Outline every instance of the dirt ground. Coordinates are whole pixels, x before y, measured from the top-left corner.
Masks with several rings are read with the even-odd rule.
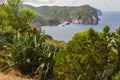
[[[13,75],[0,73],[0,80],[31,80],[29,79],[20,77],[20,76]]]
[[[34,76],[34,79],[29,77],[29,78],[24,75],[22,75],[19,71],[12,69],[11,69],[7,74],[0,72],[0,80],[39,80],[37,76],[36,79]]]
[[[1,72],[0,73],[0,80],[32,80],[34,79],[30,79],[23,77],[22,78],[20,72],[13,70],[12,69],[9,73],[5,74]]]

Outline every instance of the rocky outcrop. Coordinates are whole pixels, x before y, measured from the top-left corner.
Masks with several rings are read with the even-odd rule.
[[[97,16],[102,16],[102,14],[101,10],[97,9]]]
[[[71,23],[68,21],[66,21],[62,23],[63,27],[65,25],[67,25]]]
[[[58,24],[66,25],[70,23],[85,24],[98,24],[99,20],[98,16],[101,16],[102,14],[102,12],[100,10],[93,7],[89,5],[85,5],[77,6],[78,7],[74,6],[61,6],[63,7],[59,6],[49,6],[35,7],[28,5],[25,6],[25,7],[30,9],[34,11],[34,12],[38,14],[35,15],[39,15],[34,19],[35,22],[39,22],[40,24],[53,26],[54,25],[60,25]],[[73,17],[70,17],[71,16]]]
[[[99,20],[100,20],[96,14],[96,16],[94,15],[90,16],[84,16],[72,17],[70,18],[71,22],[71,23],[80,24],[98,24]]]

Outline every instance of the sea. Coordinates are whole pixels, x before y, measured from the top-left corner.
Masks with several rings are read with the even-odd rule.
[[[66,25],[64,26],[60,24],[61,25],[53,26],[44,26],[45,34],[49,35],[55,40],[61,41],[65,41],[67,42],[73,39],[71,38],[73,37],[75,33],[80,32],[81,32],[90,28],[93,28],[97,31],[102,31],[103,29],[106,25],[110,26],[110,31],[112,32],[116,31],[116,30],[120,25],[120,12],[103,12],[102,16],[99,16],[100,19],[99,24],[95,25],[81,24],[76,24],[70,23],[72,24]]]

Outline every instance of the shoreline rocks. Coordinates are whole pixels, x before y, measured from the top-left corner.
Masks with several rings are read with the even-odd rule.
[[[72,17],[70,19],[71,23],[80,24],[96,24],[94,25],[98,24],[98,23],[100,20],[97,15],[93,15],[91,16],[87,17],[89,16],[84,16]]]

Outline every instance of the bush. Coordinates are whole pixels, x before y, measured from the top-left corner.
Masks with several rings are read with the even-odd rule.
[[[117,74],[116,72],[116,75],[113,76],[113,80],[120,80],[120,70]]]
[[[6,70],[7,68],[7,70],[12,67],[13,68],[14,68],[18,69],[21,73],[25,74],[29,75],[28,74],[33,76],[34,75],[39,74],[40,78],[43,80],[47,79],[52,78],[53,74],[53,69],[55,62],[54,57],[57,52],[58,49],[53,45],[51,44],[46,44],[45,41],[45,36],[39,35],[35,35],[27,33],[23,34],[17,33],[18,34],[14,35],[13,39],[13,43],[11,45],[11,43],[4,45],[5,50],[0,53],[0,63],[1,63],[0,65],[2,70]]]
[[[113,33],[109,32],[109,28],[107,25],[103,30],[103,32],[98,32],[91,28],[88,30],[81,32],[75,34],[71,41],[69,41],[66,48],[57,55],[55,59],[56,59],[55,69],[54,69],[56,73],[61,80],[65,79],[68,80],[111,80],[114,73],[116,73],[115,69],[117,62],[117,54],[113,51],[112,42],[113,37]]]

